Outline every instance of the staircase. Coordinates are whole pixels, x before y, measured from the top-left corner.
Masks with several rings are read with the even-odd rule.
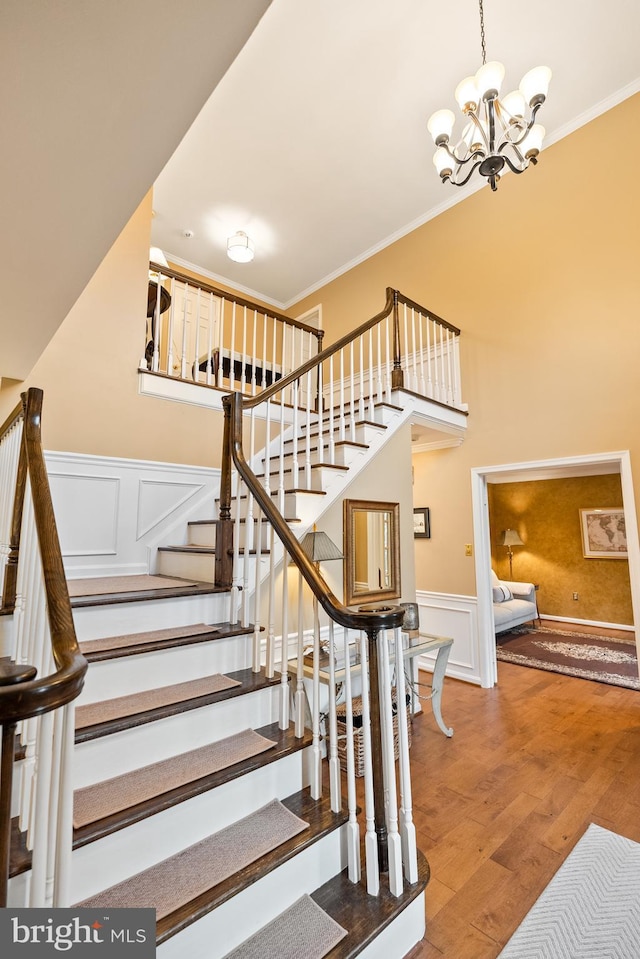
[[[272,584],[291,556],[315,594],[314,670],[319,656],[318,603],[336,604],[297,543],[331,503],[343,497],[355,474],[373,461],[395,429],[417,415],[433,416],[433,404],[424,396],[397,388],[391,393],[355,391],[353,372],[348,398],[333,405],[338,387],[332,371],[311,383],[312,360],[265,392],[268,410],[257,414],[258,398],[243,411],[240,393],[227,405],[226,449],[234,456],[236,472],[225,466],[215,517],[189,523],[183,542],[158,548],[154,574],[131,590],[119,582],[70,582],[73,618],[81,652],[89,664],[84,689],[75,703],[75,742],[72,761],[73,815],[72,852],[62,901],[88,907],[145,906],[157,908],[157,952],[163,957],[224,958],[254,934],[266,936],[259,954],[286,956],[288,928],[299,954],[312,957],[403,957],[423,935],[428,863],[418,851],[413,867],[402,864],[412,832],[410,803],[401,807],[399,833],[392,807],[375,805],[375,833],[370,770],[356,811],[354,778],[339,773],[334,725],[335,696],[322,728],[316,687],[307,702],[301,679],[303,636],[298,629],[298,674],[289,694],[287,617],[274,628]],[[33,895],[36,856],[25,849],[26,800],[15,795],[9,905],[38,904]],[[372,614],[343,613],[346,651],[349,629],[360,635],[363,673],[379,632],[392,626],[400,637],[398,610]],[[394,762],[376,757],[376,733],[391,727],[390,716],[373,721],[374,777],[396,796]],[[16,755],[15,781],[30,781],[35,753],[29,745]],[[244,461],[237,426],[244,414],[250,418],[250,448]],[[266,420],[265,450],[253,451],[256,416]],[[461,412],[447,410],[441,427],[450,434],[460,430]],[[367,874],[360,876],[359,826],[366,811],[367,831],[362,845]],[[51,859],[44,867],[47,902],[57,882]],[[319,952],[316,919],[327,932],[327,948]],[[310,408],[310,397],[325,396],[319,413]],[[390,863],[386,858],[387,824],[390,830]],[[407,792],[400,761],[400,795]],[[299,400],[306,375],[306,408]],[[273,410],[269,393],[280,395]]]

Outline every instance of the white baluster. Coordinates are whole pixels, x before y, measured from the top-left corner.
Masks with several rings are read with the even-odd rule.
[[[328,358],[329,380],[329,413],[328,434],[329,456],[329,461],[333,466],[336,462],[335,439],[335,419],[334,396],[334,387],[333,368],[334,356]],[[320,417],[322,417],[324,401],[324,394],[322,374],[322,367],[319,367],[319,375]]]
[[[341,795],[341,779],[338,749],[338,735],[336,709],[335,653],[334,621],[329,618],[329,714],[328,719],[329,747],[328,754],[329,774],[331,809],[335,812],[340,812],[342,804]]]
[[[60,801],[58,807],[56,862],[53,901],[53,907],[66,907],[70,906],[70,888],[73,826],[72,822],[73,806],[73,793],[72,762],[74,747],[75,723],[75,703],[73,702],[62,708],[61,737],[61,756],[59,782]]]
[[[419,347],[420,369],[420,375],[419,392],[423,395],[425,395],[426,386],[424,368],[424,355],[423,332],[423,315],[420,313],[418,326],[419,334]]]
[[[380,698],[381,706],[381,721],[383,764],[385,781],[389,887],[393,896],[400,896],[403,890],[402,859],[401,839],[398,829],[398,814],[396,796],[396,785],[391,683],[387,634],[387,630],[381,630],[378,635],[378,652],[381,669],[380,678],[382,686]],[[403,705],[397,699],[396,706],[398,714],[403,710]],[[400,670],[403,664],[402,659],[399,664]],[[398,715],[398,723],[402,720]]]
[[[290,719],[290,697],[288,679],[288,613],[289,609],[288,572],[289,554],[285,551],[283,558],[282,573],[282,626],[281,649],[281,674],[279,720],[279,728],[284,730],[288,728]]]
[[[452,369],[452,333],[448,328],[446,332],[447,356],[447,402],[449,405],[453,405],[454,395]]]
[[[310,785],[310,794],[313,799],[320,799],[322,795],[322,758],[320,744],[319,671],[320,641],[319,615],[317,598],[314,593],[313,600],[313,670],[312,693],[312,739]]]
[[[44,907],[46,903],[46,884],[49,812],[48,804],[51,787],[52,757],[53,749],[53,715],[48,711],[38,718],[38,730],[35,741],[34,772],[34,799],[30,837],[32,852],[32,860],[29,902],[30,907]]]
[[[181,353],[181,378],[186,380],[188,367],[187,356],[188,328],[188,320],[187,316],[188,310],[189,286],[185,283],[183,314],[182,340]]]
[[[304,675],[304,617],[303,596],[304,582],[300,571],[298,571],[298,619],[297,642],[297,667],[295,700],[294,704],[295,722],[295,738],[301,738],[304,734],[305,706]]]
[[[391,402],[392,394],[392,377],[393,359],[390,344],[391,340],[390,335],[390,317],[387,317],[385,321],[385,342],[386,360],[385,364],[386,368],[385,377],[385,388],[388,400]]]
[[[311,456],[311,387],[311,374],[309,370],[304,376],[306,381],[306,406],[304,427],[305,433],[305,441],[304,445],[305,457],[305,489],[312,489]],[[319,424],[318,447],[320,457],[322,452],[321,445],[322,431],[321,433],[321,423]]]
[[[443,325],[439,324],[440,355],[440,387],[439,398],[442,402],[446,402],[445,368],[445,361],[443,335],[444,331]]]
[[[348,808],[347,841],[348,873],[349,879],[355,883],[360,882],[361,876],[360,829],[357,817],[356,778],[355,773],[354,738],[352,698],[351,664],[349,640],[349,631],[344,628],[345,696],[346,751],[347,779],[347,800]]]
[[[359,345],[359,395],[358,416],[361,421],[365,419],[365,401],[364,392],[365,388],[364,383],[364,351],[363,336],[358,337]]]
[[[196,306],[195,349],[195,354],[192,366],[192,375],[195,382],[200,382],[200,371],[199,367],[200,361],[200,329],[201,307],[201,290],[199,286],[196,291]]]
[[[427,317],[426,327],[427,339],[426,347],[427,353],[427,383],[426,394],[429,398],[433,398],[434,392],[433,387],[432,376],[433,360],[431,342],[431,335],[433,327],[431,317]]]
[[[242,345],[241,364],[240,391],[244,394],[246,391],[246,378],[247,356],[247,307],[243,306],[243,326]]]
[[[225,298],[223,297],[220,302],[219,312],[218,335],[218,358],[217,381],[217,386],[222,389],[223,383],[223,355],[224,331],[226,304]]]
[[[174,375],[173,367],[174,359],[174,352],[173,335],[174,331],[176,303],[175,299],[176,295],[176,284],[173,277],[171,280],[171,302],[169,310],[167,344],[167,364],[166,373],[170,376]]]
[[[345,378],[344,375],[344,349],[339,350],[339,395],[340,399],[339,406],[340,441],[344,442],[346,438],[345,394],[344,387]]]
[[[361,632],[360,648],[362,687],[361,697],[362,707],[362,725],[361,729],[364,763],[365,813],[366,824],[365,841],[365,862],[367,882],[367,891],[370,895],[377,896],[379,892],[379,864],[378,859],[377,836],[375,826],[375,810],[372,759],[371,727],[369,698],[370,694],[367,652],[367,636]]]
[[[412,365],[411,388],[414,392],[418,392],[418,380],[417,365],[418,361],[417,350],[416,323],[415,310],[412,306],[411,311],[411,351]]]
[[[230,369],[229,376],[230,384],[229,388],[231,392],[235,392],[235,354],[236,318],[236,301],[233,299],[232,306],[231,333],[230,352]],[[221,356],[221,364],[222,362],[222,354]]]
[[[375,401],[374,369],[373,356],[373,330],[368,330],[369,356],[368,368],[369,390],[369,418],[372,422],[376,420]]]
[[[350,398],[350,439],[355,442],[356,439],[356,417],[355,394],[355,378],[354,355],[354,342],[351,340],[350,347],[350,362],[349,377],[351,397]]]
[[[410,359],[409,350],[408,327],[407,305],[403,303],[403,321],[404,343],[404,348],[402,351],[402,355],[401,364],[405,375],[404,382],[408,384],[410,381]]]
[[[407,709],[403,708],[406,701],[406,688],[404,668],[403,641],[401,627],[395,628],[395,651],[397,710],[399,754],[400,803],[400,830],[405,877],[410,885],[418,880],[416,832],[412,817],[412,795],[409,750]]]
[[[459,337],[457,334],[454,338],[453,374],[453,384],[454,404],[460,407],[462,403],[460,383],[460,369],[459,346]]]

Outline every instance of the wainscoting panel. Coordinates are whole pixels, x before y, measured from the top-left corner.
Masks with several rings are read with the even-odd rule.
[[[70,577],[146,574],[155,570],[155,556],[158,545],[187,543],[187,520],[213,518],[215,497],[219,491],[220,471],[216,469],[60,452],[45,453],[66,574]]]
[[[477,599],[473,596],[417,591],[416,598],[419,608],[419,616],[420,630],[433,635],[453,637],[454,641],[448,662],[447,675],[461,680],[480,685],[482,681],[480,663],[477,618]],[[420,656],[419,667],[433,672],[435,654],[431,656]]]

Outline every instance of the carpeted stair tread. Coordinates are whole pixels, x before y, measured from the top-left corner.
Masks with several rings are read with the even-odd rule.
[[[295,737],[295,727],[292,723],[284,730],[275,722],[254,730],[259,735],[275,743],[274,747],[240,761],[234,764],[165,792],[160,791],[150,798],[106,817],[74,829],[73,838],[74,849],[95,841],[173,807],[240,778],[268,764],[275,763],[308,747],[312,741],[311,733],[307,730],[302,738]],[[318,811],[315,805],[309,807],[292,804],[291,798],[284,801],[296,814],[309,821],[315,829],[321,820],[317,820]]]
[[[103,638],[79,642],[81,650],[90,663],[119,658],[172,648],[203,643],[235,636],[246,635],[254,631],[253,625],[245,626],[223,622],[210,624],[199,624]]]
[[[197,581],[156,575],[131,575],[127,576],[81,578],[68,580],[68,589],[70,598],[129,592],[133,592],[176,588],[193,587],[197,585]]]
[[[117,698],[79,706],[76,711],[76,726],[77,730],[119,719],[165,706],[183,702],[209,695],[241,685],[239,681],[221,674],[214,675],[176,684],[139,692]]]
[[[74,798],[73,824],[76,829],[144,802],[160,794],[171,791],[264,752],[275,748],[276,742],[261,735],[251,728],[198,748],[75,791]]]
[[[273,800],[260,809],[167,859],[77,904],[80,907],[130,908],[156,908],[157,920],[162,920],[293,838],[308,828],[308,824],[288,809],[279,800]]]
[[[309,895],[304,895],[259,931],[226,955],[225,959],[263,959],[270,956],[276,956],[280,959],[323,959],[337,943],[347,935],[347,931],[318,906]]]
[[[218,629],[211,625],[200,623],[185,626],[141,632],[84,641],[80,643],[81,652],[85,655],[100,652],[120,649],[131,646],[144,646],[171,640],[212,633],[218,633]]]

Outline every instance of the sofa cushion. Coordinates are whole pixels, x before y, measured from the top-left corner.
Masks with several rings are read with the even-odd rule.
[[[493,611],[495,628],[496,632],[533,620],[537,617],[537,610],[535,604],[522,600],[515,599],[508,602],[493,605]]]
[[[513,599],[513,595],[510,589],[502,583],[492,588],[493,600],[494,603],[500,603],[512,600]]]

